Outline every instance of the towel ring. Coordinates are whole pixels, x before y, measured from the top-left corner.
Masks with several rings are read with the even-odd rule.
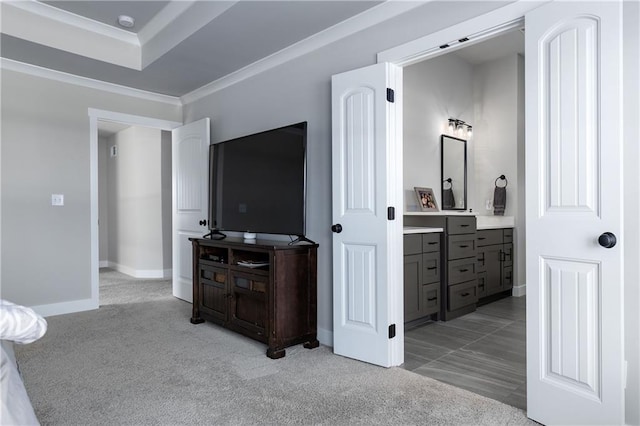
[[[452,179],[450,178],[443,180],[443,189],[452,189]],[[445,187],[445,183],[448,183],[449,185],[449,187],[447,188]]]
[[[495,180],[494,184],[497,188],[498,186],[498,180],[504,180],[505,182],[505,183],[504,187],[506,188],[508,184],[508,181],[505,175],[501,175]]]

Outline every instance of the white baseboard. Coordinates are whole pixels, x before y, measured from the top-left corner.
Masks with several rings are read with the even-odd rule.
[[[83,299],[74,301],[56,303],[43,305],[31,306],[32,309],[37,313],[45,317],[91,310],[98,309],[99,303],[97,299]]]
[[[172,269],[141,270],[136,269],[110,261],[106,261],[107,263],[106,267],[109,267],[117,271],[136,278],[151,279],[168,279],[172,277]],[[102,267],[102,260],[100,263],[100,267]]]
[[[521,297],[526,295],[526,285],[524,284],[521,285],[512,287],[514,288],[512,290],[512,295],[515,297]]]
[[[333,332],[329,330],[318,327],[317,330],[317,337],[320,343],[326,346],[333,347]]]
[[[107,260],[100,260],[99,263],[99,268],[106,268],[110,266],[110,262]]]

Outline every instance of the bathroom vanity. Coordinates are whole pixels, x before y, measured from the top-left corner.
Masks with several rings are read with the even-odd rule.
[[[404,217],[404,256],[405,272],[404,277],[405,323],[410,325],[428,320],[450,320],[474,311],[476,306],[509,296],[513,286],[513,217],[476,216],[466,212],[432,214],[408,212]]]

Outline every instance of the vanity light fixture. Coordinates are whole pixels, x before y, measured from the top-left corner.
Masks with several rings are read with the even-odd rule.
[[[450,135],[461,137],[466,137],[467,139],[471,137],[473,133],[472,126],[469,124],[459,119],[449,118],[448,121],[448,131]]]

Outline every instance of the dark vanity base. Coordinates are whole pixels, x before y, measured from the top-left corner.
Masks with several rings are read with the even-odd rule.
[[[430,322],[436,322],[440,320],[438,312],[418,319],[413,321],[405,322],[405,331],[409,329],[415,328]]]
[[[456,310],[447,312],[446,320],[448,321],[473,312],[476,310],[476,304],[472,304]]]
[[[510,289],[505,291],[485,297],[484,297],[478,300],[477,306],[481,306],[484,305],[512,296],[512,289]]]

